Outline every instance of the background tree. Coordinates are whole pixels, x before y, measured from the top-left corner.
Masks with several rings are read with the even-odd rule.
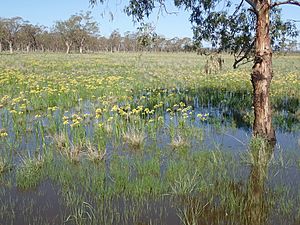
[[[97,22],[93,20],[93,18],[90,11],[86,11],[88,12],[81,12],[78,14],[74,16],[77,17],[78,27],[77,31],[76,29],[75,41],[76,43],[79,47],[79,52],[82,53],[83,53],[84,45],[86,40],[90,37],[97,35],[98,31],[99,33],[99,28]]]
[[[289,53],[297,51],[297,41],[295,40],[287,40],[282,49],[281,50],[286,52],[290,52]]]
[[[124,44],[124,51],[131,51],[134,44],[132,42],[132,38],[131,34],[132,35],[130,31],[128,31],[124,33],[124,38],[123,36]]]
[[[87,12],[85,13],[81,12],[78,14],[72,15],[68,20],[62,21],[57,21],[54,27],[54,31],[60,34],[61,37],[65,44],[67,49],[66,51],[67,55],[70,51],[71,46],[75,45],[79,47],[80,54],[81,52],[82,54],[84,46],[84,43],[88,36],[97,34],[99,30],[97,23],[94,21],[91,15],[91,12]]]
[[[10,53],[13,53],[13,48],[15,44],[20,31],[23,25],[24,21],[21,17],[15,17],[11,18],[7,18],[1,19],[1,24],[2,35],[1,35],[3,39],[4,40],[8,43],[9,47]]]
[[[120,30],[113,30],[109,38],[110,51],[113,52],[117,51],[119,52],[121,45],[121,35],[119,31]]]
[[[47,44],[47,43],[51,42],[50,37],[50,33],[48,31],[46,26],[38,26],[38,30],[39,29],[37,33],[36,34],[35,38],[36,44],[36,50],[41,50],[39,51],[45,52],[45,48]],[[49,50],[49,45],[48,48]]]
[[[100,50],[100,51],[104,51],[108,52],[110,47],[109,44],[109,40],[106,38],[102,36],[103,37],[99,37],[98,40],[98,42]]]
[[[3,19],[0,18],[0,52],[2,52],[4,43],[5,41],[5,35],[6,33]]]
[[[57,21],[55,24],[54,28],[54,32],[57,32],[61,37],[63,41],[66,46],[66,54],[68,54],[70,53],[70,49],[74,42],[74,38],[76,33],[76,30],[79,29],[78,24],[77,17],[73,16],[70,16],[72,17],[65,21]]]
[[[148,50],[148,51],[153,47],[153,43],[155,43],[155,38],[156,40],[157,35],[155,32],[155,27],[150,23],[142,23],[140,27],[137,28],[137,39],[138,49],[141,50]]]
[[[20,30],[18,37],[21,43],[23,43],[26,47],[26,51],[29,52],[31,47],[32,48],[36,49],[38,48],[38,44],[37,37],[42,33],[42,29],[38,26],[27,23],[25,24],[23,24]]]
[[[260,136],[267,140],[271,143],[275,143],[275,133],[272,124],[272,113],[269,95],[271,81],[273,76],[272,65],[272,43],[276,43],[279,38],[297,35],[294,25],[290,22],[284,23],[281,18],[279,6],[287,4],[300,6],[300,2],[295,0],[285,0],[271,3],[271,0],[241,0],[239,4],[235,5],[231,0],[174,0],[174,5],[179,8],[183,8],[191,12],[190,20],[193,26],[194,36],[195,40],[200,41],[204,40],[209,42],[220,51],[225,50],[235,56],[235,60],[234,67],[243,62],[250,60],[254,62],[251,75],[251,79],[253,87],[253,99],[254,113],[255,117],[253,127],[253,132],[254,136]],[[129,0],[125,10],[127,14],[133,16],[134,20],[139,22],[150,15],[157,6],[165,10],[165,0],[153,0],[149,1],[141,0]],[[107,0],[90,0],[90,4],[94,5],[98,2],[104,3]],[[276,31],[274,35],[270,36],[270,31]],[[255,56],[252,58],[251,52]]]

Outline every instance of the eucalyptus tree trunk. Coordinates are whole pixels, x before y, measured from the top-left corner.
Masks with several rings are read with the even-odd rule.
[[[254,111],[255,117],[253,127],[253,133],[255,137],[259,136],[265,139],[270,142],[276,142],[275,133],[272,124],[272,112],[270,98],[270,86],[273,75],[272,66],[272,53],[270,35],[269,31],[270,29],[270,10],[271,0],[260,0],[256,2],[257,16],[256,33],[255,52],[255,56],[254,65],[252,69],[252,76],[251,74],[253,89],[253,101]]]
[[[83,53],[83,49],[85,38],[82,38],[80,42],[80,46],[79,49],[81,55]]]
[[[67,54],[71,53],[70,52],[70,49],[71,45],[67,40],[65,43],[67,48],[66,53]]]
[[[13,45],[11,40],[9,43],[9,48],[11,55],[13,52]]]

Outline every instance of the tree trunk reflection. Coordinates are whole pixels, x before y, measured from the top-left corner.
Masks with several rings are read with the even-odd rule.
[[[265,224],[268,216],[268,211],[270,207],[268,207],[268,202],[266,198],[266,194],[265,185],[267,179],[268,171],[268,167],[269,163],[274,151],[274,144],[264,143],[260,143],[259,148],[255,147],[251,149],[252,163],[250,175],[248,181],[247,187],[246,206],[247,224],[256,225]]]

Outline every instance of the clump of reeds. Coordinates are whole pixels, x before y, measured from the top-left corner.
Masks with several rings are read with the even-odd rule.
[[[81,142],[75,144],[69,143],[69,141],[67,137],[64,133],[59,133],[61,134],[55,134],[53,137],[53,141],[56,148],[62,155],[66,156],[68,160],[69,160],[73,163],[78,163],[83,155],[84,155],[84,149],[85,147],[83,143]]]
[[[42,175],[42,169],[45,163],[45,159],[40,154],[36,157],[32,158],[30,156],[22,158],[21,157],[22,163],[22,164],[19,168],[16,174],[17,184],[20,187],[25,189],[26,188],[34,187],[38,184],[41,179]]]
[[[52,136],[54,144],[57,149],[59,150],[63,150],[68,147],[68,140],[65,134],[64,133],[60,133],[58,134],[54,134],[53,138]]]
[[[83,155],[84,155],[84,147],[83,143],[76,143],[78,144],[73,144],[69,147],[71,148],[66,148],[63,152],[68,159],[69,160],[73,163],[78,163]]]
[[[267,165],[270,163],[270,159],[272,158],[273,148],[267,141],[262,138],[256,137],[251,140],[249,148],[249,163],[256,166]]]
[[[141,149],[143,147],[144,141],[146,137],[144,132],[143,131],[139,131],[136,129],[129,129],[127,132],[123,133],[123,137],[125,141],[129,146],[131,149],[136,150]]]
[[[90,161],[97,163],[104,160],[104,159],[106,155],[106,148],[104,152],[102,152],[94,146],[93,146],[91,142],[86,143],[87,155]]]
[[[179,135],[177,135],[173,138],[172,139],[170,145],[172,149],[176,150],[179,149],[183,149],[189,146],[189,142],[186,139]]]
[[[9,162],[4,158],[0,157],[0,175],[6,172],[11,169],[11,166]]]

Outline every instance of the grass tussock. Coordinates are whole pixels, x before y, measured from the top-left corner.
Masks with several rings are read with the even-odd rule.
[[[11,163],[5,158],[4,157],[0,157],[0,176],[10,170],[12,167]]]
[[[132,150],[140,150],[143,146],[146,136],[144,132],[136,129],[129,129],[127,132],[123,133],[123,138],[124,140]]]
[[[93,145],[92,143],[88,142],[86,146],[87,150],[87,155],[89,160],[95,163],[98,163],[104,160],[106,156],[106,149],[102,152],[101,150],[94,146]]]
[[[190,144],[189,143],[186,139],[186,138],[183,137],[179,135],[178,135],[173,138],[172,139],[170,145],[173,150],[178,150],[183,149],[189,147]]]
[[[18,187],[23,189],[32,188],[36,187],[40,182],[42,178],[43,174],[43,170],[45,163],[45,158],[40,155],[38,157],[34,157],[34,158],[27,156],[29,157],[22,158],[22,165],[17,169],[16,174],[16,179],[17,185]]]

